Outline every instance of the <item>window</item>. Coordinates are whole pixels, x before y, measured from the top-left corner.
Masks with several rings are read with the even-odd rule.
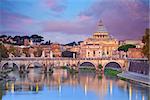
[[[95,56],[95,51],[93,51],[93,56]]]
[[[90,56],[90,52],[88,52],[88,58]]]
[[[107,56],[109,54],[108,50],[107,52]]]

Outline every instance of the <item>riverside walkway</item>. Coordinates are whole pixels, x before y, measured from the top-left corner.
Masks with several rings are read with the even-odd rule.
[[[147,75],[139,74],[131,72],[124,72],[117,75],[117,76],[131,80],[142,83],[146,84],[150,86],[150,77]]]

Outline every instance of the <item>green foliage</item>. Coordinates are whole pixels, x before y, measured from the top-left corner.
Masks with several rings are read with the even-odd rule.
[[[100,63],[98,67],[101,71],[103,67]]]
[[[42,36],[40,36],[36,34],[35,34],[30,37],[33,41],[34,42],[40,43],[40,42],[44,41]]]
[[[149,49],[150,41],[149,42],[150,38],[150,29],[146,29],[145,32],[144,36],[143,37],[142,41],[144,44],[143,48],[143,52],[146,57],[148,57],[149,61],[150,59],[150,53]]]
[[[99,74],[98,79],[102,79],[102,75],[100,75]]]
[[[70,72],[68,73],[74,74],[78,73],[78,71],[72,68],[71,68],[66,69]]]
[[[35,34],[31,36],[13,36],[15,37],[4,35],[0,35],[0,38],[5,38],[7,39],[3,40],[3,43],[6,43],[18,45],[23,45],[24,43],[25,38],[26,39],[30,40],[31,38],[33,41],[34,42],[39,43],[43,41],[44,41],[42,36],[40,36]],[[14,39],[12,40],[16,41],[16,43],[12,43],[9,41],[10,42],[6,41],[9,39]]]
[[[9,56],[7,52],[7,51],[6,47],[2,44],[0,42],[0,61],[2,57],[3,58],[8,58]]]
[[[119,79],[124,81],[128,81],[128,79],[121,77],[119,77]]]
[[[119,71],[111,69],[105,69],[104,72],[105,75],[108,76],[116,77],[117,75],[118,74],[122,72],[120,71]]]
[[[125,44],[127,45],[123,45],[118,48],[118,51],[122,51],[127,52],[129,48],[136,48],[136,46],[131,44]]]
[[[95,72],[97,70],[94,68],[80,68],[80,71],[89,72]]]
[[[63,66],[60,68],[64,69],[68,69],[68,67],[67,66]]]

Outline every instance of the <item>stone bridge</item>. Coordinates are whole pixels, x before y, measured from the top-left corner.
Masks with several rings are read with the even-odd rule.
[[[101,64],[103,66],[103,70],[106,67],[121,68],[119,69],[125,70],[126,66],[128,66],[128,64],[127,60],[123,59],[105,59],[95,58],[97,59],[93,58],[74,58],[76,59],[72,58],[52,58],[32,57],[34,58],[28,57],[23,58],[21,57],[16,57],[12,58],[2,59],[0,63],[0,69],[5,69],[6,65],[7,65],[12,68],[14,67],[18,67],[16,68],[20,69],[20,66],[24,65],[26,68],[26,69],[30,67],[31,64],[35,66],[35,65],[40,66],[46,66],[48,67],[53,66],[57,67],[64,66],[71,66],[69,67],[75,66],[79,68],[92,67],[98,69],[98,65]]]

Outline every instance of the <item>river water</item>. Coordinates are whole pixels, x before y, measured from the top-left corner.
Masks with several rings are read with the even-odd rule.
[[[16,78],[16,82],[8,82],[4,84],[1,84],[0,89],[0,99],[5,100],[150,100],[149,94],[150,92],[150,88],[146,86],[141,85],[138,83],[128,82],[114,78],[107,77],[103,75],[101,80],[99,79],[97,75],[91,72],[80,72],[77,74],[73,75],[69,74],[66,70],[60,69],[55,69],[53,74],[52,75],[48,74],[43,74],[41,73],[41,69],[37,68],[38,69],[30,69],[30,72],[27,74],[21,75],[17,72],[11,72],[10,75]]]

